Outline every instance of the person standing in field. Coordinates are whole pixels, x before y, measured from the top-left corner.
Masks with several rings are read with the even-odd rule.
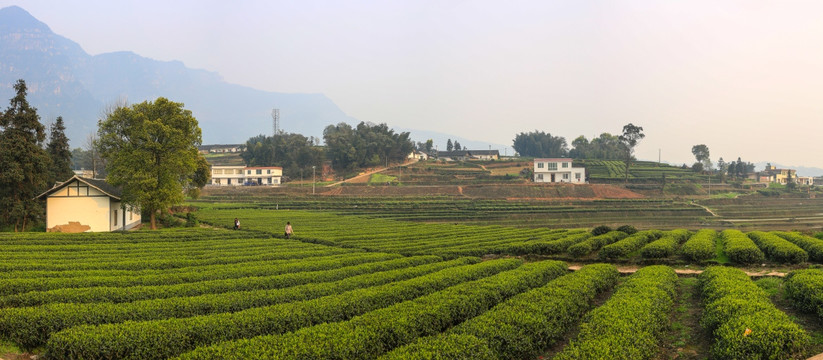
[[[285,238],[288,239],[293,235],[293,230],[291,224],[290,226],[290,222],[287,222],[285,228]]]
[[[240,226],[240,222],[238,218],[235,218],[234,221],[234,230],[239,230]]]

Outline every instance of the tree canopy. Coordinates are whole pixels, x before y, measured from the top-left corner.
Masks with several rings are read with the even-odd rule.
[[[25,81],[21,79],[14,84],[15,95],[10,101],[10,106],[0,114],[0,160],[0,220],[5,224],[13,227],[15,231],[26,231],[43,214],[42,206],[34,198],[48,188],[49,157],[43,146],[46,136],[44,127],[41,123],[36,108],[31,107],[26,99],[27,89]]]
[[[46,149],[50,160],[50,167],[48,184],[54,184],[58,182],[66,181],[74,175],[71,165],[72,159],[72,153],[69,147],[69,141],[65,133],[65,127],[62,117],[58,116],[54,124],[50,126],[49,141]]]
[[[152,230],[156,228],[156,212],[167,209],[172,205],[182,202],[184,198],[183,190],[189,186],[195,178],[200,161],[197,146],[201,144],[201,129],[189,110],[185,110],[182,103],[177,103],[161,97],[152,102],[148,101],[130,106],[118,107],[108,114],[105,120],[99,121],[98,144],[101,155],[106,161],[107,181],[113,185],[123,187],[123,202],[137,206],[150,214]]]
[[[633,156],[635,146],[646,136],[642,132],[644,128],[629,123],[623,127],[623,133],[618,138],[624,147],[625,175],[625,181],[628,182],[629,169]]]
[[[347,124],[343,123],[327,126],[324,130],[324,136],[327,157],[332,163],[333,169],[345,171],[352,171],[357,168],[375,166],[386,163],[404,161],[415,145],[409,138],[409,132],[396,133],[384,123],[377,125],[361,122],[354,128]]]
[[[565,138],[558,136],[556,137],[544,132],[535,130],[534,132],[524,133],[517,134],[513,142],[513,149],[522,156],[531,157],[563,157],[568,155],[567,143]]]
[[[314,145],[314,138],[308,138],[300,134],[283,133],[272,136],[260,135],[250,138],[246,143],[245,151],[240,155],[248,166],[278,166],[283,168],[283,175],[292,178],[297,177],[304,173],[309,173],[312,166],[321,166],[325,154],[323,148]]]
[[[573,149],[569,151],[569,156],[575,158],[590,159],[613,160],[623,159],[623,155],[624,149],[620,141],[619,137],[608,133],[602,133],[599,137],[593,138],[590,142],[586,137],[581,135],[572,142]]]
[[[692,146],[692,152],[698,162],[702,164],[701,170],[702,169],[710,170],[712,165],[710,158],[710,152],[708,147],[704,144],[700,144]]]

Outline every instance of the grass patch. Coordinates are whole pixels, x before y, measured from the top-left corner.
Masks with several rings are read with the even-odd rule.
[[[754,282],[761,288],[766,291],[770,298],[775,297],[780,292],[782,285],[782,279],[775,277],[764,277]]]
[[[376,174],[372,174],[370,178],[368,183],[371,184],[383,184],[395,181],[397,178],[393,176],[386,175],[381,173],[374,173]]]
[[[714,259],[717,263],[722,264],[726,264],[730,262],[730,260],[726,254],[724,250],[724,246],[722,240],[720,236],[719,235],[716,239],[716,256]]]
[[[712,194],[711,197],[713,199],[732,199],[736,198],[739,194],[740,193],[730,192],[725,192],[727,193]]]

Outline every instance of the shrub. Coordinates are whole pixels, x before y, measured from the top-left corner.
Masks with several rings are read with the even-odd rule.
[[[609,226],[603,225],[601,225],[596,227],[591,231],[592,235],[597,236],[605,234],[611,232],[612,230]]]
[[[614,295],[603,305],[595,309],[587,316],[588,320],[581,325],[579,334],[554,358],[559,360],[576,359],[650,359],[658,353],[658,342],[669,323],[669,315],[673,307],[677,277],[673,269],[660,265],[645,267],[639,270],[616,289]]]
[[[755,243],[739,230],[725,230],[721,232],[721,238],[723,242],[725,254],[733,261],[742,264],[751,264],[764,261],[765,257],[763,253],[755,244]]]
[[[810,259],[819,262],[823,262],[823,240],[793,232],[771,232],[774,234],[793,243],[803,249],[808,253]]]
[[[592,237],[577,243],[568,247],[568,253],[575,257],[581,257],[589,254],[605,245],[610,244],[625,238],[627,234],[617,231],[613,231],[608,233]]]
[[[809,340],[808,335],[784,313],[774,307],[765,291],[760,288],[741,270],[733,268],[716,266],[706,269],[698,278],[705,305],[701,324],[713,335],[715,342],[712,348],[712,355],[719,359],[788,359],[801,352]]]
[[[756,243],[771,260],[781,263],[801,263],[808,260],[808,254],[802,249],[796,245],[776,235],[760,231],[748,232],[747,236]]]
[[[799,270],[791,272],[784,283],[786,296],[792,300],[800,308],[807,311],[816,313],[819,317],[823,318],[823,269],[808,269],[804,270]]]
[[[681,229],[668,232],[662,237],[659,239],[647,244],[641,248],[641,253],[644,258],[663,258],[671,256],[676,252],[678,245],[688,238],[690,234],[689,230]]]
[[[623,232],[629,235],[631,235],[639,231],[633,226],[629,225],[624,225],[619,227],[615,230]]]
[[[664,232],[657,230],[645,230],[647,231],[642,231],[609,245],[604,246],[599,253],[599,257],[602,259],[613,259],[627,256],[631,253],[639,249],[646,244],[661,237]]]
[[[692,261],[704,261],[715,257],[716,241],[717,234],[715,230],[708,229],[704,229],[699,231],[688,239],[681,249],[683,256]]]

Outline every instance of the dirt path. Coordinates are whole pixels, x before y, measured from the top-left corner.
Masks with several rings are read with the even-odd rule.
[[[373,175],[373,174],[387,170],[398,165],[394,165],[387,167],[380,168],[364,173],[360,174],[351,178],[340,181],[330,184],[329,184],[324,187],[334,187],[346,182],[355,181],[364,177]],[[400,166],[405,166],[413,164],[420,160],[416,158],[399,165]]]
[[[695,202],[692,202],[689,204],[700,207],[707,211],[708,212],[714,217],[719,217],[713,210],[706,206]]]

